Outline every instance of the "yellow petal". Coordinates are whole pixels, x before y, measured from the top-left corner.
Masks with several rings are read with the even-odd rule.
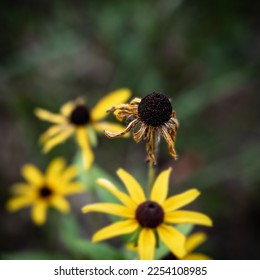
[[[150,260],[154,259],[154,252],[156,244],[156,240],[155,235],[152,229],[148,228],[143,228],[139,236],[138,241],[138,246],[139,258],[142,260]]]
[[[83,126],[77,128],[77,141],[82,151],[83,155],[83,164],[85,169],[88,170],[91,166],[94,160],[94,155],[89,144],[89,142],[86,128]]]
[[[207,226],[212,226],[212,220],[207,216],[201,213],[190,211],[186,211],[182,210],[184,211],[179,211],[169,212],[165,214],[165,222],[178,224],[181,223],[188,223]]]
[[[208,256],[204,254],[200,253],[191,253],[193,254],[189,254],[183,258],[181,259],[184,260],[210,260],[212,259]]]
[[[110,93],[101,99],[91,111],[91,120],[96,121],[103,119],[107,114],[107,112],[106,111],[111,107],[118,104],[123,103],[131,96],[131,92],[129,89],[123,88],[121,89],[119,89]]]
[[[64,213],[68,213],[70,210],[70,206],[68,202],[64,197],[57,195],[54,196],[53,195],[50,201],[50,205],[51,205],[60,211]]]
[[[63,180],[66,181],[70,181],[79,175],[77,174],[79,173],[77,168],[75,167],[77,166],[70,166],[66,168],[62,174],[62,176],[61,174]]]
[[[71,113],[75,107],[75,102],[71,101],[70,101],[66,103],[61,107],[60,111],[63,116],[68,117],[69,117]]]
[[[138,183],[134,177],[124,170],[123,169],[119,169],[117,172],[117,174],[124,184],[127,189],[130,196],[135,203],[139,204],[145,201],[145,195],[143,190],[139,183]]]
[[[125,234],[128,234],[133,232],[137,229],[139,225],[138,224],[135,220],[128,220],[124,221],[120,221],[106,227],[102,229],[95,233],[92,239],[93,242],[97,242],[114,237]]]
[[[119,124],[111,122],[97,122],[92,124],[93,128],[97,130],[99,132],[103,133],[105,129],[113,133],[124,131],[125,127]],[[122,136],[124,137],[129,137],[129,133],[128,133],[124,135]]]
[[[51,179],[59,177],[62,172],[64,168],[66,163],[64,159],[62,158],[56,158],[51,161],[51,162],[48,166],[46,171],[46,175],[48,182],[52,180]]]
[[[187,252],[186,253],[185,244],[185,236],[173,227],[163,224],[158,227],[157,228],[158,233],[160,238],[163,242],[170,250],[173,254],[179,258],[181,258],[185,256]]]
[[[31,211],[32,217],[32,218],[35,224],[39,225],[43,225],[45,223],[46,219],[47,206],[45,202],[37,202],[32,208],[32,213]]]
[[[29,196],[22,196],[20,197],[16,197],[12,198],[7,201],[6,207],[9,212],[13,212],[25,207],[26,207],[32,204],[33,202],[33,198]]]
[[[103,188],[107,190],[120,200],[123,204],[132,209],[136,209],[137,208],[137,204],[127,195],[119,190],[109,181],[105,179],[101,178],[96,181],[98,185],[99,185]]]
[[[36,116],[42,120],[47,121],[58,124],[63,124],[67,122],[66,117],[65,119],[62,115],[56,114],[54,114],[46,110],[40,108],[36,108],[35,111],[34,110]]]
[[[129,243],[127,243],[125,247],[126,249],[130,251],[135,252],[137,253],[138,251],[138,246],[133,242]]]
[[[168,192],[168,187],[170,174],[172,169],[170,168],[160,173],[155,182],[151,192],[151,200],[154,201],[155,201],[160,204],[164,202],[167,196]]]
[[[59,144],[63,142],[72,135],[74,131],[74,127],[70,126],[72,127],[68,127],[68,128],[57,135],[51,138],[45,142],[43,149],[44,153],[46,153],[48,152],[53,148]]]
[[[40,186],[44,183],[44,179],[43,175],[39,169],[35,166],[31,164],[27,164],[23,166],[21,172],[23,177],[32,185],[36,186]]]
[[[82,183],[78,182],[73,182],[71,183],[66,186],[65,186],[59,190],[60,193],[64,195],[69,195],[79,193],[81,193],[85,191],[84,185],[83,187]]]
[[[17,183],[12,186],[12,193],[15,194],[27,194],[34,191],[34,188],[30,186],[32,185],[30,185],[25,183]]]
[[[82,212],[84,213],[93,212],[100,212],[115,215],[121,217],[130,218],[134,218],[135,214],[134,210],[128,208],[124,206],[112,203],[97,203],[93,204],[87,205],[82,208]]]
[[[50,127],[47,131],[42,134],[39,140],[40,143],[44,143],[52,137],[53,137],[58,134],[67,129],[68,127],[69,126],[63,125],[57,124],[59,125],[54,125]]]
[[[196,189],[192,189],[177,195],[175,195],[169,198],[164,202],[163,201],[162,206],[165,212],[169,212],[180,208],[188,204],[193,201],[199,196],[200,192]]]
[[[197,232],[189,236],[186,241],[186,249],[189,254],[191,252],[199,246],[204,242],[206,241],[207,237],[205,233],[201,232]]]

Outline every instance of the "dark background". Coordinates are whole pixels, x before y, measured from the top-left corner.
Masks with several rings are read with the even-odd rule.
[[[44,249],[55,252],[61,250],[48,227],[38,228],[32,224],[27,211],[11,215],[4,210],[11,184],[21,181],[20,168],[24,163],[31,162],[43,168],[55,155],[63,155],[72,160],[75,153],[75,145],[73,139],[56,148],[46,156],[41,155],[37,139],[48,125],[36,119],[32,112],[35,107],[42,107],[57,112],[62,103],[79,96],[86,97],[90,107],[109,91],[122,87],[129,87],[135,96],[142,97],[153,91],[162,92],[170,96],[180,122],[176,145],[180,160],[175,162],[169,157],[166,145],[162,143],[158,171],[173,165],[171,185],[176,193],[188,188],[197,187],[203,192],[195,207],[211,216],[214,221],[214,227],[208,231],[209,239],[203,250],[215,259],[260,259],[260,234],[259,143],[260,29],[260,2],[240,0],[186,1],[179,0],[125,1],[75,1],[1,1],[0,8],[0,154],[0,258],[9,258],[19,251]],[[95,151],[97,163],[113,177],[118,166],[124,167],[137,177],[145,177],[146,167],[144,161],[144,143],[136,144],[131,140],[119,139],[110,140],[100,136],[98,147]],[[72,258],[64,253],[65,258]]]

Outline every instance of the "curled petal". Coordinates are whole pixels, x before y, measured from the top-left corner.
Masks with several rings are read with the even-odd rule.
[[[117,123],[107,122],[99,122],[97,123],[93,123],[93,128],[99,132],[104,132],[104,130],[108,130],[114,133],[120,132],[125,129],[125,127]],[[123,136],[127,137],[130,135],[126,134]]]
[[[139,130],[133,134],[133,137],[136,142],[139,143],[145,134],[147,130],[147,125],[143,124],[142,124]]]
[[[127,127],[126,127],[124,131],[117,133],[113,133],[105,130],[104,132],[107,137],[111,138],[120,137],[124,135],[136,126],[139,121],[138,117],[137,119],[136,119],[129,123]]]
[[[166,141],[167,142],[170,154],[175,160],[177,157],[177,156],[176,152],[174,148],[175,132],[174,130],[171,130],[171,134],[169,134],[166,127],[162,126],[160,128],[161,133]]]

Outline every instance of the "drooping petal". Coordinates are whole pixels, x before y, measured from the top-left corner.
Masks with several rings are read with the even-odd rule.
[[[31,164],[27,164],[23,166],[21,172],[23,177],[33,186],[41,186],[44,182],[44,177],[40,170],[35,166]]]
[[[160,173],[155,182],[152,189],[151,194],[151,200],[156,202],[160,204],[164,202],[167,196],[168,192],[169,179],[172,168],[168,168],[168,169]]]
[[[137,208],[137,204],[134,202],[132,198],[131,198],[127,195],[116,188],[111,182],[106,179],[102,178],[101,178],[97,180],[96,183],[111,193],[117,198],[125,205],[130,208],[135,210]]]
[[[169,212],[165,213],[165,222],[177,224],[184,223],[188,223],[207,226],[212,226],[212,221],[208,216],[201,213],[191,211],[187,211],[183,210],[184,211],[179,211]]]
[[[34,110],[36,116],[42,120],[47,121],[58,124],[65,124],[67,121],[65,117],[64,119],[64,116],[58,114],[54,114],[46,110],[40,108],[36,108],[35,111]]]
[[[184,260],[210,260],[212,259],[208,256],[204,254],[200,253],[193,253],[189,254],[183,258],[181,259]]]
[[[141,231],[141,232],[138,239],[138,246],[139,258],[142,260],[150,260],[154,259],[154,253],[156,244],[156,240],[155,235],[152,229],[148,228],[143,228]]]
[[[63,142],[72,135],[74,131],[74,127],[70,126],[72,127],[68,127],[67,130],[62,131],[62,132],[46,141],[43,148],[44,153],[46,153],[50,151],[52,149],[59,144]]]
[[[83,207],[82,210],[83,213],[94,212],[100,212],[115,215],[121,217],[130,218],[134,218],[135,214],[134,210],[131,209],[121,205],[112,203],[97,203],[93,204],[90,204]]]
[[[54,125],[52,126],[45,132],[41,135],[39,141],[40,143],[44,143],[52,137],[53,137],[58,134],[67,129],[68,127],[67,125],[63,125],[57,124],[59,125]]]
[[[134,220],[125,220],[127,221],[122,221],[116,222],[111,225],[107,226],[95,233],[92,239],[93,242],[97,242],[114,237],[125,234],[128,234],[134,232],[139,227],[138,223]]]
[[[63,197],[58,195],[56,195],[52,197],[50,201],[50,205],[54,207],[60,211],[64,213],[68,213],[70,210],[70,205],[67,200]]]
[[[32,218],[35,224],[39,225],[43,225],[44,224],[46,220],[47,204],[44,202],[38,202],[32,207],[32,211],[31,212]]]
[[[70,101],[66,103],[61,107],[60,111],[63,116],[68,117],[69,117],[71,113],[75,107],[75,102],[71,101]]]
[[[118,171],[117,169],[117,174],[124,184],[130,196],[135,203],[140,204],[146,200],[144,192],[142,188],[139,183],[138,183],[134,177],[124,170],[123,169],[119,169]]]
[[[59,177],[64,168],[66,163],[64,159],[59,157],[60,158],[56,158],[53,160],[51,162],[48,166],[47,170],[46,171],[46,176],[48,181],[51,181],[51,179]]]
[[[26,207],[32,204],[33,202],[33,198],[29,196],[18,196],[20,197],[15,197],[8,200],[6,206],[6,207],[9,212],[13,212],[25,207]]]
[[[82,151],[83,155],[83,164],[85,169],[88,170],[91,166],[94,160],[94,155],[89,144],[89,141],[86,128],[83,126],[77,128],[77,141]]]
[[[163,242],[170,250],[171,252],[179,258],[181,258],[185,256],[187,252],[186,253],[185,244],[185,240],[186,240],[184,235],[174,228],[170,226],[163,224],[158,227],[157,228],[158,233],[160,238]]]
[[[165,212],[169,212],[180,208],[188,204],[196,199],[200,194],[200,192],[196,189],[191,189],[187,191],[177,195],[175,195],[169,198],[162,203],[162,206]]]
[[[120,132],[125,129],[125,127],[119,124],[111,122],[97,122],[92,124],[93,128],[97,130],[99,132],[103,133],[105,129],[106,130],[113,132],[111,133],[116,133]],[[129,135],[130,134],[125,134],[124,137],[128,137]]]
[[[171,128],[171,132],[169,133],[166,127],[162,126],[160,128],[161,133],[166,141],[167,142],[170,155],[175,158],[176,160],[177,156],[174,146],[174,143],[176,134],[176,130],[172,129]]]
[[[105,129],[104,133],[108,138],[114,138],[123,136],[131,130],[134,129],[135,126],[139,123],[139,119],[137,118],[135,119],[129,123],[127,127],[121,132],[116,133],[110,132],[106,130]]]
[[[146,150],[148,154],[149,159],[152,164],[156,164],[156,161],[154,153],[154,129],[152,127],[148,127],[147,132],[147,139]]]
[[[91,111],[91,119],[94,121],[98,121],[104,118],[107,114],[107,110],[111,107],[118,104],[125,102],[126,100],[130,98],[131,94],[131,92],[130,90],[126,88],[121,88],[123,89],[119,89],[110,93],[101,99]]]
[[[192,234],[187,238],[186,243],[186,249],[188,253],[190,253],[204,242],[206,241],[207,237],[208,236],[204,233],[202,232],[198,232],[193,234]]]

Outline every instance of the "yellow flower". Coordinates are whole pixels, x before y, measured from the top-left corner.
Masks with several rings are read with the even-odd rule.
[[[35,111],[36,116],[43,120],[55,123],[41,136],[40,141],[43,145],[43,152],[47,153],[48,152],[57,145],[63,142],[72,135],[76,134],[77,142],[83,153],[83,162],[86,169],[90,168],[94,159],[94,156],[90,146],[91,135],[93,135],[93,131],[102,132],[107,129],[117,132],[123,129],[121,125],[104,121],[103,120],[106,116],[106,109],[112,106],[116,102],[124,102],[130,97],[131,93],[129,89],[119,89],[119,90],[112,92],[103,98],[96,104],[92,110],[89,110],[85,103],[84,99],[80,98],[74,101],[70,101],[62,106],[59,114],[54,114],[44,109],[38,108]]]
[[[187,255],[184,255],[186,256],[181,259],[184,260],[208,260],[211,258],[205,254],[193,252],[193,250],[197,248],[199,246],[204,242],[206,241],[207,237],[205,233],[201,232],[197,232],[197,233],[192,234],[187,238],[186,243],[186,247]]]
[[[46,220],[47,207],[53,207],[64,213],[69,212],[70,206],[68,202],[65,198],[65,196],[75,193],[83,192],[84,188],[82,184],[73,180],[77,175],[77,169],[73,166],[66,167],[64,159],[60,158],[55,158],[49,165],[44,175],[36,166],[30,164],[24,165],[21,171],[22,175],[27,182],[25,183],[18,183],[13,186],[14,197],[9,199],[7,203],[7,211],[13,212],[25,207],[30,206],[32,207],[31,211],[32,219],[36,225],[40,225],[44,224]]]
[[[179,123],[176,117],[176,114],[172,107],[170,100],[164,94],[154,92],[141,99],[139,98],[135,98],[128,104],[121,104],[113,107],[108,110],[109,112],[113,112],[119,121],[126,120],[130,122],[123,132],[116,133],[105,130],[105,135],[111,138],[124,136],[126,133],[137,128],[137,131],[133,133],[133,137],[136,142],[140,142],[142,138],[147,139],[147,143],[146,147],[149,159],[154,164],[156,164],[155,153],[156,147],[159,142],[161,134],[168,144],[169,152],[172,157],[177,158],[176,152],[174,146],[176,136],[176,132],[179,126]]]
[[[211,226],[213,221],[207,216],[197,212],[182,210],[179,209],[196,199],[199,194],[198,190],[194,189],[189,190],[181,194],[172,196],[167,199],[168,189],[168,184],[171,168],[160,173],[155,182],[152,189],[150,198],[146,199],[143,189],[134,177],[122,169],[117,170],[117,174],[124,184],[129,194],[127,194],[117,189],[112,183],[105,179],[98,179],[97,182],[100,186],[112,193],[122,204],[108,203],[97,203],[84,206],[81,210],[85,213],[92,212],[102,212],[118,216],[125,220],[116,222],[102,229],[95,233],[92,240],[96,242],[124,234],[129,234],[140,230],[138,238],[138,250],[140,259],[153,259],[157,236],[161,239],[170,250],[174,254],[179,258],[186,256],[185,243],[186,239],[184,235],[172,226],[172,224],[183,224],[187,223]]]

